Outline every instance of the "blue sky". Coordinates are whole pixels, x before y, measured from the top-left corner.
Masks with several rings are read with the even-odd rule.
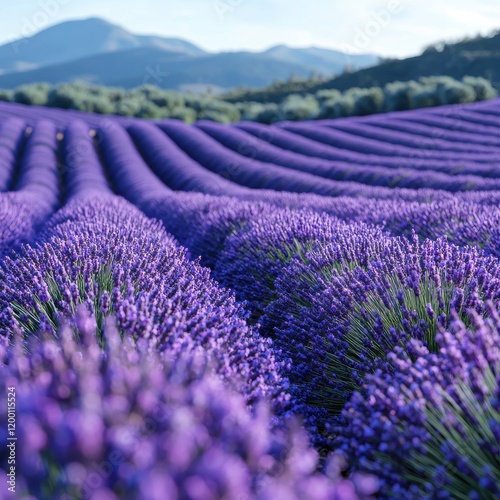
[[[298,47],[317,46],[344,50],[350,52],[369,52],[389,56],[406,56],[418,53],[425,46],[437,40],[461,38],[466,35],[484,34],[500,28],[500,2],[493,0],[310,0],[144,0],[137,2],[122,0],[28,0],[16,1],[0,0],[0,43],[33,34],[33,32],[68,19],[91,17],[102,17],[139,34],[155,34],[185,38],[210,51],[247,49],[259,50],[283,43]]]

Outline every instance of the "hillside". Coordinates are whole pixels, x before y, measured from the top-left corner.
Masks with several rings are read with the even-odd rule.
[[[481,37],[456,43],[438,43],[435,47],[431,47],[418,56],[399,60],[389,60],[352,72],[345,72],[339,76],[323,82],[313,84],[309,81],[297,82],[283,82],[274,84],[268,88],[255,90],[249,89],[242,89],[230,92],[225,97],[226,101],[233,102],[248,100],[259,102],[279,102],[290,94],[302,94],[309,93],[313,94],[323,89],[333,89],[344,91],[356,87],[362,88],[377,87],[382,87],[392,82],[417,80],[423,77],[444,75],[457,79],[461,79],[465,76],[483,77],[492,82],[496,87],[500,89],[500,33],[489,37]]]
[[[418,56],[400,60],[392,60],[370,68],[362,69],[352,73],[343,75],[317,86],[316,89],[325,88],[334,88],[340,90],[346,90],[353,87],[361,87],[382,86],[395,80],[406,81],[416,79],[423,76],[433,76],[445,74],[454,78],[460,78],[466,75],[484,77],[500,86],[500,33],[494,36],[486,38],[482,37],[473,40],[452,44],[447,44],[442,47],[428,49]]]

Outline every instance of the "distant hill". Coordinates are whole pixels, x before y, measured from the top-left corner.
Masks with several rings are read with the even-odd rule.
[[[12,88],[28,83],[40,82],[55,83],[79,80],[93,84],[131,88],[147,83],[166,88],[176,89],[182,86],[197,84],[212,85],[225,88],[240,86],[259,87],[265,86],[275,79],[286,79],[293,73],[306,77],[310,71],[299,65],[281,61],[251,53],[223,53],[193,58],[179,53],[152,48],[138,48],[130,50],[97,55],[57,65],[43,67],[35,70],[4,75],[0,75],[0,88]]]
[[[313,72],[327,76],[342,72],[346,66],[358,68],[377,63],[379,57],[371,55],[352,56],[333,50],[316,48],[296,49],[284,46],[275,47],[260,53],[243,52],[209,53],[185,40],[133,34],[120,27],[98,18],[70,21],[49,28],[29,38],[0,46],[0,88],[13,88],[23,84],[45,81],[49,83],[69,82],[79,80],[105,85],[115,85],[130,88],[142,84],[144,79],[164,88],[205,88],[209,85],[221,90],[238,86],[259,87],[271,84],[274,80],[286,80],[292,75],[307,77]]]
[[[425,50],[421,55],[401,60],[391,60],[372,67],[345,74],[316,86],[313,91],[325,88],[331,88],[343,91],[353,87],[364,87],[381,86],[394,81],[405,81],[414,80],[424,76],[446,75],[458,79],[466,75],[488,78],[497,88],[500,88],[500,32],[494,35],[489,37],[480,37],[451,44],[438,44]]]
[[[338,51],[314,47],[308,48],[291,48],[284,45],[280,45],[271,48],[263,52],[263,55],[271,57],[277,60],[302,65],[308,68],[312,71],[316,71],[328,75],[334,73],[340,74],[346,67],[355,68],[363,68],[377,64],[381,60],[378,56],[367,54],[348,54]]]
[[[201,55],[205,53],[202,49],[186,41],[174,38],[165,38],[154,36],[145,36],[135,35],[118,26],[97,18],[91,18],[83,20],[65,22],[46,29],[28,38],[0,46],[0,72],[7,73],[32,69],[72,61],[93,55],[120,51],[143,47],[149,47],[194,56]]]

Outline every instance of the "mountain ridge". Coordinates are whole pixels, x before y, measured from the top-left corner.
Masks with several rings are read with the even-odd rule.
[[[151,82],[163,86],[175,81],[175,87],[196,84],[211,85],[222,88],[231,88],[237,86],[265,86],[278,79],[286,79],[293,75],[305,77],[312,73],[328,75],[339,73],[348,65],[361,67],[378,62],[379,57],[370,55],[350,55],[337,51],[315,47],[307,48],[294,48],[283,45],[273,47],[261,52],[242,51],[211,53],[184,39],[163,37],[152,35],[136,35],[119,26],[99,18],[88,18],[83,20],[68,21],[50,27],[29,38],[0,46],[0,87],[7,88],[39,81],[54,83],[83,80],[101,84],[110,84],[128,87],[131,81],[138,82],[137,56],[142,49],[145,56],[142,74],[146,77],[158,66],[167,65],[158,72],[170,73],[181,71],[176,77],[159,82]],[[102,66],[103,56],[109,66],[119,66],[118,78],[109,79],[108,69]],[[128,75],[122,63],[127,54],[131,55],[131,71]],[[255,76],[245,66],[245,62],[255,65]],[[178,64],[183,56],[185,61],[180,69]],[[159,59],[156,63],[153,59],[154,55]],[[173,58],[172,54],[177,54],[179,58]],[[209,63],[217,65],[211,69]],[[78,64],[82,64],[82,69],[78,70]],[[239,78],[235,72],[240,71]]]
[[[26,68],[35,69],[44,66],[63,63],[102,53],[116,52],[142,46],[151,46],[193,55],[203,55],[205,51],[193,44],[184,40],[150,35],[136,35],[131,33],[119,26],[98,18],[89,18],[82,20],[67,21],[50,27],[37,33],[31,37],[11,42],[0,47],[0,69],[4,72],[17,72]]]

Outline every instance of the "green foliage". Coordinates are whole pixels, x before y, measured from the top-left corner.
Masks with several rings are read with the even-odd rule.
[[[194,109],[182,106],[178,106],[173,109],[170,114],[170,118],[175,119],[181,120],[187,123],[193,123],[196,121],[197,117],[196,111]]]
[[[377,87],[366,89],[360,89],[356,88],[348,91],[348,95],[352,95],[354,102],[354,115],[361,116],[373,114],[381,111],[384,103],[384,94],[382,88]]]
[[[25,332],[29,334],[37,334],[44,329],[43,322],[48,323],[56,332],[60,327],[60,320],[61,304],[66,303],[69,308],[67,312],[69,316],[74,316],[79,306],[87,301],[89,296],[89,288],[93,291],[91,303],[99,337],[100,339],[106,316],[103,311],[103,300],[109,300],[108,314],[115,313],[111,299],[115,285],[109,264],[102,267],[97,273],[92,274],[87,281],[82,274],[76,276],[74,291],[71,296],[61,288],[53,274],[47,274],[44,278],[46,296],[43,300],[36,296],[37,310],[27,309],[18,303],[13,303],[12,308],[14,312],[14,316]],[[121,291],[126,291],[123,285]]]
[[[301,96],[296,94],[292,94],[285,99],[282,104],[283,114],[286,120],[296,121],[313,119],[318,117],[319,111],[319,104],[315,97],[311,95]]]
[[[472,388],[462,380],[455,384],[455,395],[449,394],[445,388],[437,386],[436,390],[440,393],[441,400],[439,406],[429,402],[426,406],[425,427],[431,438],[426,444],[426,453],[412,453],[409,458],[409,466],[404,473],[408,479],[425,489],[427,480],[425,472],[442,468],[447,480],[444,488],[454,498],[466,500],[472,498],[471,491],[480,492],[480,496],[473,498],[490,499],[496,498],[481,481],[462,473],[453,462],[448,459],[441,443],[445,443],[458,456],[467,457],[468,463],[473,465],[479,476],[488,474],[492,482],[500,485],[500,457],[489,450],[483,443],[497,444],[497,437],[493,431],[492,423],[500,421],[500,411],[492,403],[495,393],[498,389],[498,380],[496,374],[500,370],[500,366],[484,367],[482,384],[487,396],[480,400]],[[459,431],[454,423],[458,423]],[[410,475],[413,469],[416,473]]]
[[[398,334],[403,333],[411,334],[414,329],[422,329],[424,333],[424,340],[431,351],[435,352],[438,348],[436,338],[439,328],[438,317],[443,314],[448,319],[451,314],[451,304],[457,290],[454,286],[437,287],[434,279],[429,274],[421,280],[417,293],[411,288],[402,283],[397,276],[389,277],[384,298],[377,292],[370,292],[362,303],[356,305],[350,318],[350,328],[347,340],[354,352],[359,353],[363,347],[363,342],[366,337],[366,332],[374,331],[378,323],[384,332],[387,343],[391,345],[391,329]],[[386,356],[387,346],[382,346],[373,341],[369,354],[382,358]],[[468,316],[461,309],[458,313],[464,322],[468,322]],[[446,284],[446,276],[443,270],[439,279]],[[404,347],[405,337],[401,335],[401,346]],[[433,313],[430,313],[429,305]]]
[[[0,88],[0,101],[4,101],[11,102],[13,101],[14,92],[9,90],[1,90]]]
[[[105,114],[113,114],[151,119],[161,119],[174,118],[189,123],[202,119],[223,123],[231,123],[243,119],[268,124],[285,120],[295,121],[360,116],[389,111],[405,110],[449,104],[466,103],[494,98],[498,94],[487,79],[468,76],[459,81],[447,76],[433,76],[405,82],[397,81],[383,87],[352,88],[342,93],[335,89],[313,90],[313,80],[290,79],[286,84],[278,82],[263,90],[259,90],[259,101],[247,100],[237,101],[235,97],[253,95],[244,89],[236,91],[223,97],[210,94],[190,94],[161,89],[152,85],[146,85],[130,90],[120,88],[95,86],[84,82],[64,83],[54,86],[43,83],[24,85],[12,91],[0,90],[0,100]]]
[[[419,83],[414,81],[406,82],[396,81],[385,86],[384,91],[385,111],[395,111],[408,110],[415,107],[414,100],[414,96],[422,89],[422,85]]]
[[[251,103],[241,103],[240,106],[242,119],[267,124],[271,124],[280,120],[281,116],[280,106],[279,108],[278,104],[272,103],[266,104],[250,102]]]
[[[409,109],[414,109],[430,107],[439,106],[439,100],[438,95],[434,89],[425,86],[421,86],[419,90],[414,93],[411,97],[412,101],[412,107]]]
[[[23,104],[32,105],[47,105],[48,93],[51,85],[44,83],[38,83],[36,84],[28,85],[24,85],[16,89],[13,94],[13,101]]]
[[[496,97],[497,93],[490,82],[484,78],[478,77],[465,76],[462,81],[466,85],[472,88],[475,92],[475,100],[480,101],[492,99]]]
[[[342,94],[341,92],[335,89],[325,89],[319,91],[315,94],[316,98],[320,104],[322,104],[331,100],[336,100],[340,98]]]

